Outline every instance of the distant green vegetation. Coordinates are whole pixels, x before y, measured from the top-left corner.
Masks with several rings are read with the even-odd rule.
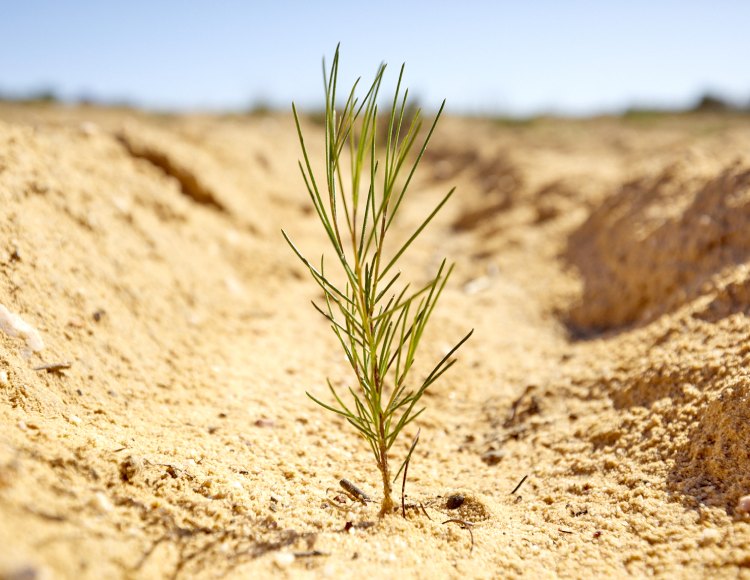
[[[666,117],[678,115],[711,113],[712,114],[729,114],[733,115],[742,114],[750,114],[750,101],[744,106],[737,105],[720,96],[713,93],[707,92],[699,97],[692,106],[685,108],[666,108],[632,107],[627,109],[622,115],[623,119],[635,121],[652,121],[662,119]]]
[[[48,88],[43,88],[24,92],[16,93],[6,92],[0,89],[0,102],[11,102],[21,104],[50,104],[59,103],[61,99],[54,89]]]

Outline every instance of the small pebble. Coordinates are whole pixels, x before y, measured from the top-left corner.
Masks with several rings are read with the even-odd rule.
[[[81,134],[88,137],[97,134],[99,130],[99,128],[97,124],[93,122],[89,121],[83,121],[79,126],[79,130]]]
[[[10,254],[10,260],[13,261],[21,261],[21,253],[19,247],[15,241],[13,242],[12,243],[12,250]]]
[[[750,495],[745,495],[739,499],[737,504],[736,511],[741,514],[750,514]]]
[[[227,542],[223,542],[218,546],[217,551],[222,554],[230,554],[232,550],[232,549],[231,545]]]
[[[488,289],[492,286],[492,281],[488,278],[483,276],[472,280],[466,283],[463,288],[464,293],[468,295],[474,295],[484,291]]]
[[[69,415],[68,418],[69,422],[75,425],[79,425],[83,422],[82,421],[78,416],[74,415]]]
[[[120,463],[119,470],[122,481],[127,482],[132,482],[143,471],[144,465],[143,460],[134,456],[129,456]]]
[[[699,544],[702,546],[718,542],[721,538],[721,533],[717,529],[713,528],[708,528],[703,531],[699,540]]]
[[[465,501],[465,497],[461,494],[454,494],[449,496],[446,503],[446,509],[457,509],[463,505]]]
[[[3,370],[1,371],[0,372],[0,385],[4,386],[8,386],[10,384],[7,371]]]
[[[139,537],[143,534],[142,530],[138,527],[134,526],[130,526],[124,529],[125,533],[128,537],[136,538],[134,537]]]
[[[490,450],[481,455],[481,459],[484,463],[491,466],[498,464],[502,460],[505,455],[505,452],[498,450]]]
[[[0,577],[4,580],[45,580],[52,577],[48,570],[44,568],[40,568],[32,564],[22,564],[22,565],[10,568],[3,566],[3,568],[0,572]]]
[[[275,564],[281,568],[285,568],[289,566],[294,563],[295,559],[295,555],[290,552],[278,552],[274,557]]]
[[[12,338],[20,338],[25,340],[27,348],[26,350],[28,355],[34,352],[40,351],[44,349],[44,343],[38,330],[32,326],[17,314],[10,312],[4,305],[0,304],[0,330]]]
[[[90,505],[95,509],[100,512],[105,513],[110,512],[115,508],[107,496],[102,492],[96,492],[90,501]]]

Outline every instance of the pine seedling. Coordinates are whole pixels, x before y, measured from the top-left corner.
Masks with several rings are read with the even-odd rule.
[[[358,79],[349,92],[343,107],[337,107],[339,51],[337,47],[330,70],[323,64],[325,99],[325,181],[315,178],[296,106],[292,106],[303,158],[298,164],[313,205],[333,249],[336,279],[329,274],[322,256],[318,265],[308,261],[283,230],[283,236],[323,291],[324,303],[312,305],[328,320],[353,371],[353,383],[343,395],[327,380],[332,399],[328,403],[307,392],[318,405],[346,419],[369,444],[382,477],[383,493],[380,516],[393,512],[392,486],[414,450],[413,445],[393,478],[388,454],[403,430],[425,410],[419,403],[426,390],[456,362],[452,357],[473,331],[460,340],[425,377],[415,382],[410,375],[423,333],[454,267],[443,260],[431,281],[415,289],[400,283],[399,260],[454,193],[452,188],[416,228],[399,242],[388,244],[395,218],[444,107],[444,102],[423,138],[421,110],[404,123],[409,111],[408,90],[400,92],[405,67],[401,68],[388,119],[386,135],[378,135],[378,96],[386,66],[382,63],[363,99],[357,96]]]

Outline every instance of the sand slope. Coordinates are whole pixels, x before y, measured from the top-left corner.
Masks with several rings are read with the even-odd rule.
[[[424,280],[444,255],[458,263],[423,348],[426,365],[472,327],[476,330],[455,368],[428,394],[420,444],[409,469],[408,501],[425,507],[378,521],[376,505],[361,506],[343,499],[337,482],[345,476],[377,498],[379,480],[363,440],[304,396],[305,389],[324,396],[325,377],[347,382],[347,368],[325,323],[308,303],[319,294],[280,237],[281,226],[312,256],[326,248],[296,169],[298,150],[290,117],[157,117],[127,111],[2,106],[0,110],[0,549],[0,578],[339,577],[382,573],[407,577],[622,577],[633,575],[736,577],[750,574],[750,519],[742,499],[750,492],[750,121],[742,118],[701,116],[652,119],[569,121],[540,120],[526,126],[448,118],[439,129],[399,224],[408,229],[453,184],[460,191],[402,264],[405,277]],[[415,427],[395,450],[405,454]],[[471,534],[448,519],[472,522]],[[310,123],[311,140],[321,131]]]

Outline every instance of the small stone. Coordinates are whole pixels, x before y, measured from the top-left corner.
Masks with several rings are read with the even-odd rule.
[[[40,568],[32,564],[23,564],[18,566],[10,567],[3,566],[0,570],[0,577],[3,580],[46,580],[52,577],[48,570],[44,568]]]
[[[12,244],[12,249],[9,256],[11,262],[20,261],[21,261],[21,252],[17,242],[13,241]]]
[[[79,126],[79,132],[83,135],[88,137],[97,134],[99,131],[99,127],[96,123],[89,121],[83,121]]]
[[[457,509],[463,505],[465,501],[464,495],[460,494],[453,494],[447,498],[446,507],[448,509]]]
[[[484,463],[491,466],[497,464],[504,458],[505,452],[498,450],[490,450],[481,455],[481,459]]]
[[[721,534],[718,529],[712,528],[707,528],[702,532],[699,541],[699,545],[703,546],[711,544],[718,542],[721,538]]]
[[[12,338],[20,338],[25,340],[29,352],[36,352],[44,349],[44,343],[38,331],[18,315],[9,311],[4,305],[0,304],[0,329]]]
[[[29,428],[26,422],[22,420],[19,420],[17,424],[18,428],[23,431],[28,431]]]
[[[120,463],[119,470],[122,481],[127,482],[133,482],[143,470],[144,467],[143,460],[135,456],[129,456]]]
[[[3,370],[1,371],[0,372],[0,385],[3,386],[8,386],[10,383],[7,371]]]
[[[98,511],[104,513],[110,512],[115,508],[107,496],[102,492],[96,492],[92,498],[90,502],[91,507],[92,507]]]
[[[463,288],[464,293],[468,295],[474,295],[482,292],[488,289],[492,286],[492,281],[488,278],[484,276],[472,280],[466,283]]]
[[[82,328],[85,324],[83,320],[79,317],[75,316],[68,320],[68,326],[75,328]]]
[[[83,422],[82,421],[78,416],[74,415],[70,415],[68,418],[69,422],[75,425],[79,425]]]
[[[750,495],[746,495],[740,498],[739,498],[736,509],[737,512],[744,515],[750,514]]]
[[[262,418],[255,421],[254,424],[257,427],[266,428],[270,428],[275,426],[275,422],[271,419],[266,418]]]
[[[290,552],[278,552],[274,557],[274,561],[277,566],[282,569],[288,567],[294,563],[295,559],[295,555]]]

